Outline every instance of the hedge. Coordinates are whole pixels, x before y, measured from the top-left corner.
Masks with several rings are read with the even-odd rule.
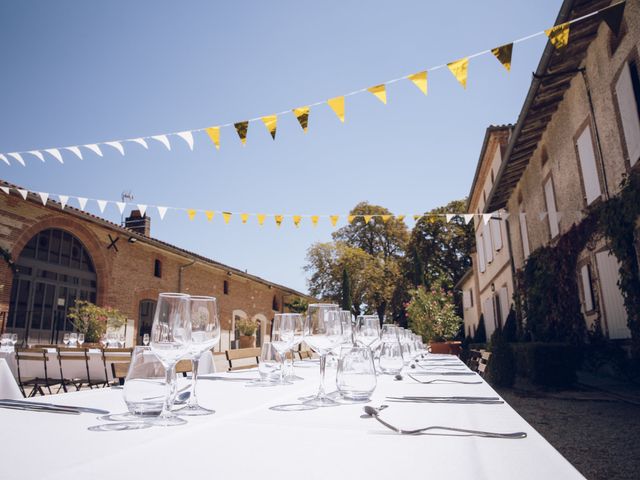
[[[516,367],[518,375],[529,378],[532,383],[544,386],[563,387],[572,385],[576,380],[576,372],[582,361],[581,351],[579,347],[566,343],[551,343],[532,342],[528,343],[512,343],[511,346],[515,356]]]

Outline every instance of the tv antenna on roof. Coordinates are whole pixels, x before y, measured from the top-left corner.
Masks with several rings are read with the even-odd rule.
[[[128,191],[123,191],[121,194],[121,201],[124,202],[128,200],[129,201],[133,200],[134,198],[133,194],[130,190]],[[124,209],[121,215],[121,226],[124,226]]]

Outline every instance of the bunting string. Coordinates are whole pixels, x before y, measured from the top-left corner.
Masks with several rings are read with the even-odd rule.
[[[168,151],[172,150],[172,139],[179,136],[187,145],[190,150],[194,150],[194,133],[206,133],[214,145],[216,150],[220,149],[220,131],[224,128],[234,127],[242,145],[246,145],[249,125],[255,122],[262,122],[275,141],[277,128],[277,120],[279,116],[293,113],[305,133],[308,129],[311,108],[327,104],[343,124],[346,120],[345,107],[345,98],[365,93],[372,94],[385,105],[387,104],[387,86],[405,80],[411,81],[425,96],[428,92],[428,72],[436,71],[445,68],[449,69],[461,86],[466,90],[469,70],[469,60],[488,54],[492,54],[509,73],[511,69],[513,48],[514,45],[545,34],[556,49],[561,49],[567,46],[570,40],[570,26],[586,19],[599,15],[616,33],[619,29],[626,0],[620,2],[552,27],[509,42],[500,46],[471,54],[454,61],[428,68],[418,72],[398,77],[376,85],[355,90],[333,98],[242,121],[232,122],[217,125],[155,135],[99,142],[89,144],[0,153],[0,161],[9,166],[14,162],[26,167],[25,157],[29,154],[44,163],[49,155],[60,163],[64,163],[64,154],[71,153],[80,160],[84,160],[85,148],[102,158],[104,146],[117,150],[121,155],[125,155],[125,146],[134,143],[146,149],[155,144],[162,144]]]

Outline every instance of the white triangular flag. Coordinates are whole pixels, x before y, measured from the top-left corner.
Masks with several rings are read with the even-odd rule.
[[[539,220],[542,221],[546,218],[547,214],[547,212],[540,212],[539,215]]]
[[[166,135],[158,135],[150,137],[158,141],[164,145],[170,152],[171,148],[171,147],[168,139]]]
[[[482,217],[484,225],[487,225],[491,219],[492,218],[492,214],[482,214]]]
[[[448,223],[452,220],[455,215],[456,214],[445,214],[446,223]]]
[[[131,139],[131,141],[136,143],[142,146],[146,149],[148,149],[148,145],[145,140],[144,138],[138,138],[134,139]]]
[[[123,214],[124,210],[126,206],[126,203],[124,202],[115,202],[120,213],[121,214]]]
[[[82,153],[78,146],[73,146],[69,147],[66,147],[66,149],[70,151],[76,155],[80,160],[84,160],[83,159]]]
[[[163,220],[165,215],[167,211],[167,207],[157,206],[157,209],[161,220]]]
[[[97,144],[90,144],[86,145],[83,145],[101,157],[103,156],[103,154],[100,148]]]
[[[188,145],[191,151],[193,151],[194,143],[194,141],[193,136],[191,131],[184,131],[182,132],[178,132],[176,135],[180,136]]]
[[[6,155],[0,154],[0,160],[4,161],[6,164],[10,166],[10,162],[8,160],[5,156]]]
[[[124,156],[124,149],[121,143],[117,141],[114,141],[110,142],[104,142],[104,144],[108,145],[116,149],[117,150]]]
[[[146,208],[147,210],[147,205],[141,204],[137,204],[139,210],[142,216],[145,216]]]
[[[50,154],[57,160],[62,164],[64,163],[62,156],[59,150],[54,148],[55,149],[46,149],[45,151]]]
[[[465,224],[468,225],[473,219],[474,214],[463,214],[463,217],[465,221]]]
[[[22,157],[19,153],[8,153],[8,155],[12,157],[18,161],[22,166],[25,166],[25,163]]]
[[[27,198],[28,192],[29,194],[28,190],[24,189],[16,189],[20,194],[25,201]]]
[[[0,191],[1,189],[4,193],[8,195],[10,192],[10,191],[9,187],[4,186],[0,186]]]
[[[43,156],[42,152],[41,152],[37,150],[35,150],[27,152],[30,153],[35,156],[43,162],[45,162],[44,156]]]
[[[43,204],[45,207],[49,196],[49,193],[43,192],[37,192],[40,197]]]
[[[84,197],[76,197],[77,200],[81,210],[84,211],[88,199]]]
[[[66,195],[58,195],[59,201],[61,204],[61,208],[64,209],[67,204],[69,197]]]
[[[96,200],[97,203],[99,208],[100,212],[103,213],[107,204],[107,201],[103,200]]]

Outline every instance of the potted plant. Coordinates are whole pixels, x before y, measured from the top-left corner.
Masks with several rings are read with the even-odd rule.
[[[116,309],[109,307],[100,307],[88,301],[78,300],[69,310],[68,316],[76,332],[85,334],[85,343],[96,343],[108,331],[119,331],[126,322],[126,317]]]
[[[430,344],[432,353],[452,353],[457,354],[459,350],[459,342],[451,341],[459,330],[462,320],[456,315],[452,294],[439,287],[433,287],[428,290],[421,286],[410,292],[411,299],[407,306],[407,312],[410,328],[416,333],[422,336],[423,341]]]
[[[257,322],[251,320],[245,319],[236,319],[236,328],[239,334],[239,348],[248,348],[255,347],[256,340],[255,335],[257,328]]]

